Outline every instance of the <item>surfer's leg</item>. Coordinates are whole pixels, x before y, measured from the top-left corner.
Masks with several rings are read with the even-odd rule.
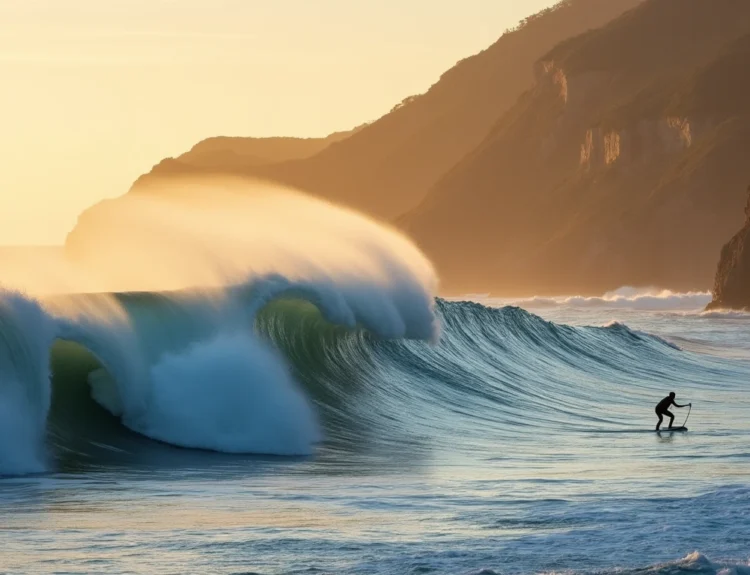
[[[662,414],[658,412],[657,411],[658,421],[656,427],[657,432],[660,428],[663,418]]]
[[[669,416],[670,420],[669,424],[669,428],[671,428],[674,420],[674,415],[669,411],[667,411],[666,410],[665,415]]]

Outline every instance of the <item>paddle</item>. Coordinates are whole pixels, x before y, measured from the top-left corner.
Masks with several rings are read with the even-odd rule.
[[[690,403],[689,406],[689,410],[685,420],[682,427],[686,427],[686,423],[689,417],[692,407],[692,403]]]

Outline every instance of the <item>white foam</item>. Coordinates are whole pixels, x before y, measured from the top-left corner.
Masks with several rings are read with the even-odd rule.
[[[14,292],[0,292],[0,474],[21,474],[39,472],[45,470],[44,444],[46,416],[50,403],[49,350],[54,338],[54,327],[51,320],[36,301]]]
[[[40,423],[35,417],[34,408],[23,395],[21,384],[17,381],[4,378],[0,387],[0,475],[18,475],[41,472],[45,470],[45,463],[43,454],[44,420]]]
[[[699,316],[709,319],[725,319],[746,320],[750,320],[750,312],[738,310],[714,309],[713,310],[701,312]]]
[[[140,420],[137,430],[147,436],[181,446],[216,450],[226,452],[289,455],[310,454],[321,436],[312,407],[294,382],[283,362],[274,351],[249,334],[219,335],[207,342],[196,342],[181,354],[167,354],[151,370],[152,397],[146,412]]]
[[[513,305],[527,309],[564,307],[581,309],[594,308],[627,309],[650,311],[692,311],[701,312],[712,299],[710,292],[687,292],[683,293],[654,288],[641,288],[623,287],[612,292],[608,292],[601,296],[589,296],[573,295],[550,297],[535,296],[526,298],[515,299],[511,298],[493,298],[477,300],[487,305]]]

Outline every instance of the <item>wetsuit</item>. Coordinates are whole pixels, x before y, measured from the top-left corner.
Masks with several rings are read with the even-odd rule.
[[[663,416],[668,416],[670,419],[669,426],[671,429],[674,418],[674,415],[667,409],[673,405],[677,406],[672,397],[667,396],[658,403],[655,409],[655,412],[659,419],[655,429],[659,430],[660,427],[663,420]]]

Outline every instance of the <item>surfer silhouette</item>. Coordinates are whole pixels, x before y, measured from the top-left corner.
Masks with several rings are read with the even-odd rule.
[[[670,418],[669,424],[669,428],[671,428],[675,416],[669,411],[669,407],[673,405],[678,408],[683,408],[692,404],[679,405],[674,401],[675,393],[670,391],[670,394],[659,402],[656,406],[655,411],[659,419],[658,423],[656,425],[656,430],[659,430],[663,420],[663,416],[666,416]]]

